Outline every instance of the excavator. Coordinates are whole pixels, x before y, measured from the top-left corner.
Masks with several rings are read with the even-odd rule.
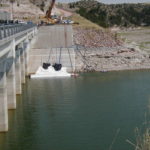
[[[46,16],[44,16],[48,19],[51,19],[51,15],[53,7],[54,7],[55,3],[56,0],[51,0],[51,3],[46,13]]]
[[[52,18],[52,14],[51,16],[52,12],[52,10],[55,4],[56,0],[51,0],[48,10],[47,9],[46,14],[42,19],[41,17],[41,21],[45,23],[46,24],[55,24],[59,21],[56,19]]]

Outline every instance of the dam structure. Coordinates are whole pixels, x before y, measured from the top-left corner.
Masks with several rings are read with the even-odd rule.
[[[39,28],[38,33],[36,37],[35,43],[31,46],[29,53],[29,57],[28,66],[29,66],[28,73],[29,75],[35,73],[39,66],[41,66],[43,62],[47,62],[52,64],[56,63],[60,63],[63,65],[62,66],[66,67],[68,72],[74,72],[75,70],[75,52],[73,46],[74,45],[73,40],[73,32],[72,25],[54,25],[52,26],[43,26]]]
[[[22,92],[22,84],[25,84],[26,80],[25,77],[30,75],[36,73],[37,69],[41,66],[43,62],[48,62],[52,64],[61,63],[63,67],[66,67],[68,72],[75,72],[75,52],[73,46],[73,30],[71,25],[61,25],[47,26],[43,26],[38,29],[37,30],[37,26],[29,24],[30,25],[24,24],[20,24],[16,25],[10,25],[0,26],[0,132],[4,132],[8,131],[8,109],[16,109],[16,95],[20,95]]]
[[[0,132],[4,132],[8,131],[8,109],[16,109],[16,94],[21,94],[22,92],[22,86],[25,82],[25,76],[27,75],[28,65],[28,53],[31,45],[33,41],[32,39],[34,38],[37,33],[37,27],[33,24],[14,24],[10,25],[4,25],[0,26]]]

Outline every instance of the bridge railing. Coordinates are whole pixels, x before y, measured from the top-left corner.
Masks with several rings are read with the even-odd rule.
[[[23,31],[27,30],[36,26],[35,24],[17,24],[13,25],[1,25],[0,28],[0,40],[4,39],[11,36]]]

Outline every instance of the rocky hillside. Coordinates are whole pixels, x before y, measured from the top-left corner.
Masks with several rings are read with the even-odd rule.
[[[106,27],[110,26],[110,27],[115,25],[120,26],[138,26],[145,25],[149,26],[150,24],[150,4],[114,4],[108,5],[92,0],[82,0],[77,2],[71,3],[70,2],[69,7],[74,10],[82,16],[96,23],[101,26]]]
[[[24,1],[20,1],[19,6],[17,2],[18,1],[14,1],[13,6],[12,4],[8,2],[7,5],[7,7],[1,7],[0,10],[2,11],[4,11],[2,10],[7,11],[11,13],[13,10],[13,18],[16,19],[23,20],[21,19],[26,19],[28,18],[30,20],[35,20],[35,18],[36,18],[40,15],[44,15],[44,12],[40,10],[40,8],[33,4],[28,0],[22,0]]]
[[[42,17],[40,16],[45,16],[45,13],[48,8],[50,1],[51,0],[19,0],[21,1],[15,0],[8,0],[7,3],[8,4],[4,7],[0,7],[0,11],[6,11],[11,13],[13,10],[13,17],[14,19],[25,20],[31,20],[35,22],[39,22],[40,20],[39,21],[39,16]],[[56,7],[54,7],[54,10],[53,8],[52,13],[57,15],[61,15],[65,17],[68,17],[72,15],[72,13]],[[12,1],[13,3],[9,2]]]

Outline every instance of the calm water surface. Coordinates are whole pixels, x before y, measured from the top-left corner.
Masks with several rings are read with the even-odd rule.
[[[126,142],[126,138],[134,142],[135,138],[135,134],[134,131],[136,127],[142,128],[145,118],[145,114],[148,114],[148,107],[150,104],[150,71],[136,71],[130,72],[126,71],[126,72],[99,73],[83,74],[79,78],[55,79],[27,80],[27,84],[23,86],[23,94],[17,98],[17,110],[13,111],[9,111],[9,132],[5,134],[0,134],[0,150],[108,150],[116,134],[117,130],[120,130],[111,150],[133,150],[132,146]]]

